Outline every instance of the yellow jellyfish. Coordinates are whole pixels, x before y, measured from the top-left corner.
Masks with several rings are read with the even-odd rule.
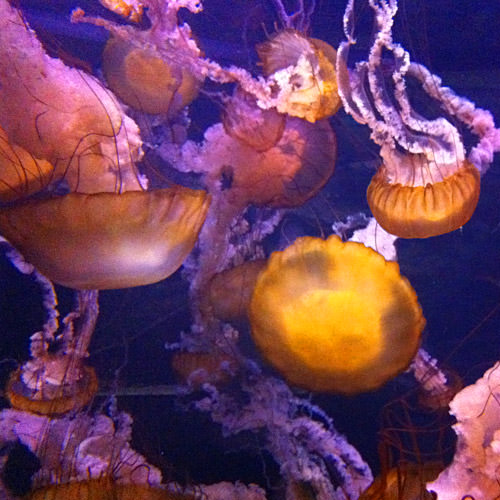
[[[408,367],[418,348],[425,321],[415,292],[405,277],[401,277],[397,263],[386,261],[381,255],[359,243],[343,242],[335,235],[325,240],[309,237],[299,238],[285,250],[271,254],[267,267],[259,274],[250,305],[250,319],[253,338],[265,359],[281,373],[290,383],[310,390],[352,394],[376,389]]]
[[[177,270],[193,247],[205,219],[211,198],[204,191],[176,187],[154,191],[131,191],[121,194],[109,193],[85,194],[73,193],[57,198],[29,201],[0,210],[0,232],[22,253],[24,257],[52,281],[75,289],[106,289],[130,287],[153,283],[162,280]]]
[[[302,118],[312,122],[331,116],[337,112],[341,105],[341,101],[337,91],[337,81],[335,68],[336,60],[336,50],[325,42],[321,40],[306,37],[298,31],[289,29],[279,33],[268,41],[259,45],[256,49],[261,60],[264,74],[276,82],[276,86],[280,95],[277,107],[279,112]]]
[[[378,169],[367,190],[367,201],[374,216],[381,226],[388,232],[403,238],[425,238],[448,233],[464,225],[474,213],[480,195],[480,175],[478,169],[466,160],[460,165],[434,167],[427,162],[422,155],[405,155],[398,153],[392,153],[391,157],[386,159],[386,163]]]
[[[138,48],[118,38],[110,38],[103,53],[103,70],[105,78],[110,88],[127,104],[135,109],[152,114],[168,113],[174,115],[194,100],[198,93],[201,83],[189,70],[172,62],[168,62],[161,58],[154,49]]]

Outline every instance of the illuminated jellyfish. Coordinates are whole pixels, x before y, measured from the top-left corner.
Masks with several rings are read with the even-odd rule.
[[[336,235],[325,240],[308,237],[299,238],[286,250],[272,254],[266,267],[257,280],[250,306],[250,319],[253,339],[265,358],[292,384],[312,390],[352,394],[376,389],[408,367],[418,348],[425,321],[415,292],[407,280],[399,275],[399,266],[393,262],[386,262],[382,256],[361,244],[350,242],[343,243]]]
[[[278,33],[269,40],[257,46],[257,51],[262,63],[263,70],[271,86],[276,86],[280,94],[276,108],[281,113],[302,118],[312,122],[329,117],[336,113],[340,107],[341,101],[337,91],[337,82],[335,70],[336,58],[336,51],[328,44],[321,40],[309,38],[297,31],[289,29]]]
[[[397,10],[397,0],[368,1],[374,12],[376,28],[375,38],[366,61],[357,62],[354,69],[348,67],[349,47],[354,44],[354,0],[349,0],[344,19],[344,29],[347,40],[339,48],[337,63],[339,90],[345,109],[359,122],[368,125],[372,131],[371,138],[382,147],[380,151],[383,162],[368,188],[367,199],[373,214],[382,227],[389,232],[404,238],[425,238],[450,232],[460,227],[470,219],[478,202],[480,187],[480,172],[484,172],[491,161],[494,151],[499,149],[500,137],[489,112],[475,107],[473,103],[457,96],[449,88],[441,86],[441,80],[422,66],[411,62],[408,53],[392,39],[393,18]],[[418,82],[426,94],[439,103],[445,112],[463,122],[480,140],[466,158],[462,139],[457,129],[445,118],[428,119],[422,116],[412,107],[407,89],[407,81],[410,77]]]
[[[140,157],[140,141],[138,127],[124,113],[115,99],[98,81],[47,56],[37,40],[18,19],[18,14],[2,3],[7,21],[2,29],[3,47],[15,60],[16,73],[0,72],[1,86],[0,95],[8,102],[0,112],[0,119],[10,140],[25,147],[32,155],[52,162],[51,182],[65,185],[71,193],[60,196],[23,201],[0,209],[0,232],[32,263],[49,278],[59,284],[78,289],[104,289],[143,285],[164,279],[177,269],[194,246],[199,231],[204,221],[210,200],[204,191],[176,187],[152,191],[144,190],[145,180],[138,175],[135,164]],[[30,57],[26,57],[19,47],[24,42],[31,50]],[[27,167],[22,163],[15,166],[20,177]],[[15,48],[8,45],[15,39]]]
[[[74,193],[61,197],[44,200],[29,201],[0,210],[0,231],[24,256],[49,278],[57,283],[76,289],[103,289],[131,287],[159,281],[170,275],[179,267],[193,247],[208,210],[209,198],[205,192],[181,188],[171,188],[157,191],[129,191],[119,195],[112,193],[99,193],[90,195]]]

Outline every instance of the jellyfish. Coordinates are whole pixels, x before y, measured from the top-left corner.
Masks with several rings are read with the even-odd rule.
[[[262,63],[263,71],[271,85],[276,87],[278,95],[276,108],[279,112],[314,122],[331,116],[337,112],[341,105],[341,101],[337,92],[337,80],[335,71],[336,57],[335,49],[322,40],[307,37],[295,30],[287,29],[277,34],[269,40],[257,46],[257,51]]]
[[[86,194],[74,193],[45,200],[31,200],[0,210],[0,231],[29,261],[54,282],[76,289],[105,289],[137,286],[160,281],[176,271],[193,247],[206,216],[211,199],[205,191],[182,188],[168,188],[155,191],[129,191],[123,194],[107,193]]]
[[[136,164],[142,154],[139,130],[135,122],[126,115],[114,96],[95,78],[78,69],[68,67],[60,60],[49,57],[32,31],[28,30],[20,14],[5,1],[0,6],[0,55],[3,62],[0,66],[0,98],[3,102],[0,112],[0,123],[11,145],[23,148],[37,160],[45,160],[53,166],[51,182],[58,182],[71,191],[87,193],[104,192],[123,192],[129,190],[142,190],[145,186],[137,170]]]
[[[374,216],[385,230],[402,238],[425,238],[450,232],[464,225],[473,214],[479,198],[480,188],[480,173],[485,171],[492,160],[494,151],[500,149],[500,137],[490,113],[479,108],[465,98],[459,97],[450,89],[442,86],[441,80],[421,65],[410,62],[409,54],[392,39],[392,23],[398,7],[395,0],[380,3],[370,0],[369,4],[374,12],[376,34],[366,61],[357,62],[354,69],[348,67],[349,47],[354,44],[354,1],[349,1],[344,18],[344,31],[347,39],[339,48],[337,63],[339,90],[345,109],[359,122],[368,125],[372,132],[371,137],[381,148],[380,153],[383,163],[373,178],[367,190],[367,200]],[[456,127],[444,116],[433,119],[426,118],[412,107],[406,85],[409,79],[415,80],[429,97],[438,103],[444,112],[464,123],[479,140],[466,157],[463,140]]]
[[[195,78],[189,70],[173,62],[162,59],[158,53],[151,48],[136,47],[118,37],[110,37],[103,52],[103,71],[107,84],[120,99],[133,108],[137,110],[152,114],[168,113],[171,117],[189,104],[196,98],[201,82]]]
[[[30,350],[32,359],[25,363],[11,374],[5,390],[7,398],[13,408],[31,413],[54,416],[78,411],[87,406],[97,392],[98,382],[94,369],[83,362],[88,355],[87,349],[94,331],[98,313],[97,293],[94,289],[90,291],[79,292],[77,308],[64,318],[65,329],[56,342],[55,328],[45,328],[31,336]]]
[[[399,274],[399,265],[393,262],[387,262],[381,255],[359,243],[342,241],[334,235],[325,240],[309,237],[299,238],[283,252],[274,252],[269,259],[268,265],[259,275],[250,304],[250,320],[253,339],[265,359],[283,375],[290,383],[310,390],[352,394],[376,389],[408,367],[418,348],[425,321],[415,292],[407,280]]]
[[[246,319],[248,314],[248,309],[255,284],[259,274],[266,265],[266,259],[256,259],[239,265],[215,275],[208,285],[207,296],[209,302],[215,316],[224,321],[240,321]]]
[[[52,485],[32,491],[26,498],[29,500],[63,500],[70,498],[81,500],[93,499],[100,500],[111,498],[118,500],[132,500],[138,498],[142,500],[195,500],[196,496],[189,494],[185,494],[173,492],[158,486],[152,486],[145,484],[121,484],[108,478],[74,482]]]

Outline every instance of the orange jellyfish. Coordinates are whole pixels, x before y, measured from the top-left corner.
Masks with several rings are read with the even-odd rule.
[[[198,390],[202,385],[206,383],[217,386],[228,384],[233,379],[239,368],[236,358],[221,351],[209,352],[198,352],[180,351],[175,353],[172,359],[172,367],[177,377],[181,383],[186,384]]]
[[[288,29],[279,33],[269,40],[259,45],[256,49],[261,60],[264,73],[274,84],[279,94],[277,108],[279,112],[306,119],[307,121],[314,122],[331,116],[337,112],[341,105],[341,101],[337,91],[337,81],[335,68],[336,62],[336,50],[325,42],[321,40],[306,37],[298,31]]]
[[[464,225],[472,216],[478,203],[480,191],[480,174],[477,168],[466,159],[459,165],[446,166],[427,161],[425,157],[418,155],[405,155],[394,151],[389,155],[385,154],[385,162],[378,170],[367,189],[367,201],[374,216],[381,226],[388,232],[403,238],[425,238],[450,232]]]
[[[225,132],[232,137],[251,147],[255,151],[262,152],[267,150],[276,145],[282,137],[286,121],[286,116],[279,113],[273,108],[265,110],[258,107],[254,97],[238,88],[225,105],[222,120]]]
[[[111,37],[107,43],[103,55],[103,70],[105,78],[110,88],[127,104],[135,109],[152,114],[168,113],[173,116],[196,98],[201,82],[187,69],[170,61],[166,61],[152,48],[139,48],[119,38]]]
[[[57,484],[35,490],[25,497],[29,500],[65,500],[69,498],[76,500],[106,500],[110,498],[118,500],[135,500],[139,498],[142,500],[195,500],[195,495],[176,493],[157,486],[150,486],[146,484],[122,484],[107,478],[90,480]]]
[[[91,401],[98,389],[98,380],[93,368],[84,364],[84,360],[88,357],[88,347],[94,331],[98,313],[97,290],[92,290],[78,291],[78,302],[76,310],[68,314],[64,319],[65,328],[55,341],[55,332],[58,324],[45,325],[43,330],[32,335],[30,345],[31,359],[10,375],[6,388],[6,396],[13,408],[31,413],[54,416],[81,409]],[[55,308],[56,299],[54,294],[53,304]],[[46,296],[45,304],[50,303]]]
[[[208,285],[207,296],[213,313],[218,319],[229,322],[243,320],[247,318],[248,310],[253,290],[259,274],[266,265],[265,259],[256,259],[258,260],[249,261],[230,269],[221,272],[215,275]]]
[[[235,137],[245,129],[244,125],[238,125],[234,122],[225,121],[225,127],[230,128],[230,134],[226,133],[223,126],[218,124],[208,129],[205,135],[205,142],[199,158],[195,160],[206,170],[206,185],[211,193],[221,193],[232,207],[245,207],[252,203],[260,206],[283,207],[299,206],[319,192],[334,172],[337,148],[336,137],[329,123],[325,120],[312,124],[300,119],[287,117],[281,137],[273,146],[265,150],[258,151],[249,144],[249,140]],[[252,123],[254,119],[253,114],[249,118]],[[252,134],[249,127],[245,132]],[[233,125],[238,128],[234,132]],[[241,120],[245,119],[242,114]]]
[[[355,43],[350,29],[355,21],[353,5],[349,3],[345,15],[344,28],[346,39],[339,47],[337,62],[339,91],[345,110],[360,123],[367,124],[371,130],[371,138],[380,146],[383,163],[369,185],[367,193],[368,203],[376,219],[386,231],[404,238],[425,238],[439,235],[455,230],[465,224],[474,212],[480,195],[480,173],[486,170],[498,145],[498,136],[492,115],[465,98],[457,96],[451,89],[442,85],[441,79],[422,65],[410,61],[410,54],[392,39],[393,18],[398,8],[388,9],[374,2],[370,4],[378,28],[365,61],[357,61],[354,67],[348,67],[349,47]],[[451,119],[463,124],[480,140],[466,153],[463,138]],[[416,108],[416,104],[427,105],[428,101],[444,110],[442,116],[432,119],[425,117]],[[419,88],[419,94],[410,96],[410,89]]]
[[[259,274],[250,305],[250,319],[253,338],[265,359],[281,373],[290,383],[310,390],[352,394],[376,389],[408,367],[418,348],[425,321],[415,292],[407,280],[399,274],[399,265],[393,262],[387,262],[381,255],[359,243],[343,242],[335,235],[325,239],[307,237],[299,238],[285,250],[271,254],[267,267]]]
[[[0,210],[0,232],[33,264],[52,281],[75,289],[100,289],[123,288],[153,283],[162,280],[177,270],[193,247],[205,219],[211,198],[203,191],[177,187],[154,191],[129,191],[122,194],[108,193],[86,194],[72,193],[62,197],[43,200],[32,200]]]

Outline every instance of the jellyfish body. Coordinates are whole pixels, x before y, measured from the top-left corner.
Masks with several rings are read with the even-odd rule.
[[[226,133],[223,126],[218,124],[208,129],[205,135],[205,143],[198,159],[202,169],[207,169],[206,183],[211,193],[221,192],[231,205],[245,207],[251,203],[262,206],[283,207],[299,206],[317,193],[330,178],[334,170],[337,150],[336,137],[329,123],[325,120],[312,124],[301,119],[288,117],[281,137],[274,146],[264,151],[257,151],[246,142]]]
[[[74,193],[58,198],[27,202],[0,210],[0,231],[24,256],[52,281],[75,289],[106,289],[131,287],[157,282],[172,274],[182,263],[193,247],[206,216],[210,200],[205,192],[183,188],[171,188],[155,191],[130,191],[123,194],[103,193],[88,195]]]
[[[110,88],[128,105],[140,111],[152,114],[168,113],[174,115],[196,98],[201,83],[186,69],[170,61],[168,62],[163,59],[152,49],[138,48],[118,38],[110,38],[103,53],[103,70],[105,78]]]
[[[92,479],[85,481],[79,481],[57,484],[34,490],[26,498],[30,500],[65,500],[69,498],[76,500],[88,500],[92,499],[101,500],[106,500],[110,498],[118,500],[135,500],[139,498],[143,500],[194,500],[195,497],[191,495],[172,492],[162,488],[143,484],[122,484],[105,477],[101,479]]]
[[[489,112],[476,107],[471,101],[457,95],[449,88],[442,85],[441,79],[422,65],[410,61],[410,54],[392,39],[392,29],[398,6],[394,1],[390,6],[376,2],[370,3],[377,29],[365,61],[357,61],[353,67],[349,67],[349,52],[355,41],[350,31],[355,21],[353,3],[349,2],[344,19],[345,40],[338,49],[337,68],[339,91],[345,110],[360,123],[367,124],[371,130],[371,139],[381,146],[383,165],[374,177],[367,191],[368,202],[376,219],[386,231],[403,238],[425,238],[450,232],[460,227],[470,219],[477,205],[480,189],[479,173],[485,171],[492,160],[498,139],[493,118]],[[442,115],[431,119],[415,107],[428,99],[442,110]],[[463,138],[455,123],[463,123],[478,140],[467,153]],[[414,88],[419,88],[420,94],[413,95]]]
[[[448,169],[443,167],[431,169],[428,162],[416,155],[404,155],[394,152],[390,161],[378,169],[367,190],[367,200],[374,217],[387,232],[403,238],[425,238],[450,232],[464,225],[474,213],[480,195],[480,175],[478,169],[466,160],[460,165]]]
[[[27,367],[29,362],[20,369],[16,370],[10,377],[5,390],[6,396],[13,408],[32,413],[55,416],[82,409],[91,401],[98,389],[98,381],[94,369],[88,366],[79,367],[80,377],[75,381],[70,383],[70,378],[67,374],[67,363],[63,364],[58,356],[51,356],[50,359],[44,360],[43,371],[45,376],[38,375],[34,372],[27,374]],[[47,382],[48,378],[47,374],[52,366],[56,366],[57,373],[53,373],[54,379],[52,384]]]
[[[255,151],[262,152],[267,150],[276,145],[282,137],[286,121],[285,115],[280,114],[276,109],[272,108],[266,110],[259,108],[254,97],[237,88],[230,100],[226,103],[222,117],[222,123],[227,134],[234,138],[251,147]]]
[[[249,261],[215,275],[208,285],[208,289],[207,293],[212,311],[217,318],[227,322],[243,320],[247,318],[249,305],[255,284],[259,274],[265,266],[266,262],[263,258],[258,260]]]
[[[300,238],[284,251],[272,253],[266,268],[259,275],[250,306],[250,319],[253,338],[265,358],[292,384],[311,390],[353,394],[378,388],[406,368],[417,350],[425,321],[415,292],[407,280],[399,274],[399,266],[393,262],[388,262],[376,252],[358,243],[343,242],[335,235],[325,240],[307,237]]]
[[[336,51],[329,45],[321,40],[307,37],[295,30],[285,30],[257,47],[257,51],[261,60],[265,75],[275,82],[280,95],[277,107],[279,112],[302,118],[312,122],[331,116],[337,112],[341,104],[340,98],[337,92],[337,82],[335,69],[336,59]]]

